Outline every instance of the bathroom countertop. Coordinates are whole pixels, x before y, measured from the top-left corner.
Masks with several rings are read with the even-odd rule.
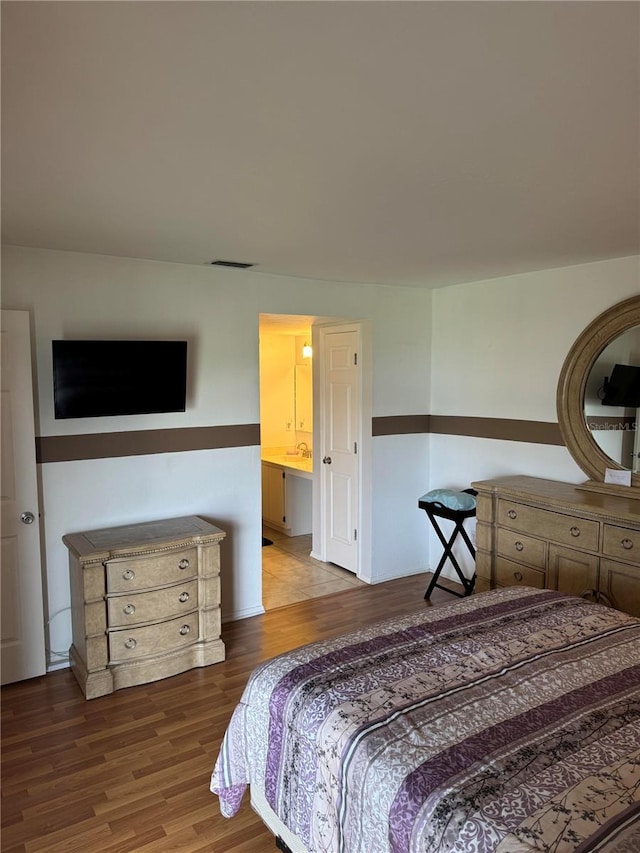
[[[301,455],[286,454],[272,455],[265,454],[261,457],[263,462],[273,464],[285,468],[292,469],[296,474],[310,478],[313,471],[313,459],[306,458]]]

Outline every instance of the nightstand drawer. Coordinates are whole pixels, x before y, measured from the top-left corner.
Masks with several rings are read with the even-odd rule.
[[[196,577],[198,569],[196,548],[178,550],[164,554],[157,554],[139,558],[128,558],[109,560],[106,565],[107,593],[117,593],[156,587],[190,579]]]
[[[497,550],[499,554],[535,568],[544,569],[546,564],[546,543],[541,540],[500,527],[497,532]]]
[[[113,631],[109,631],[109,657],[111,663],[126,661],[132,661],[172,651],[191,644],[198,640],[198,611],[165,622],[147,626]]]
[[[179,584],[158,590],[121,595],[108,598],[107,602],[109,627],[116,628],[128,625],[136,625],[168,618],[192,611],[198,604],[198,597],[197,580],[194,579],[183,584]]]
[[[495,569],[495,577],[496,583],[500,586],[528,586],[542,589],[545,587],[546,573],[538,570],[527,567],[503,558],[497,557]]]
[[[498,501],[498,523],[513,530],[521,531],[542,537],[549,540],[593,551],[598,550],[599,526],[597,521],[575,517],[524,505],[503,499]]]
[[[640,531],[635,531],[612,525],[604,524],[604,532],[603,553],[606,555],[623,559],[627,562],[640,563]]]

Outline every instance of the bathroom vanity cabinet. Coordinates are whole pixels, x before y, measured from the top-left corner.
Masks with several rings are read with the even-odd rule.
[[[262,517],[264,523],[291,536],[295,536],[312,533],[312,476],[310,471],[295,468],[286,464],[262,460]]]

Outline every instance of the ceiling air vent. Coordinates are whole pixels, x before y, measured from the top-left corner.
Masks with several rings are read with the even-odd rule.
[[[223,260],[215,260],[210,262],[210,265],[231,268],[245,269],[253,267],[256,264],[252,263]]]

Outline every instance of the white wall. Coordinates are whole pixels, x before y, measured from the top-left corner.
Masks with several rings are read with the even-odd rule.
[[[372,331],[373,415],[426,413],[429,401],[431,292],[417,289],[343,284],[294,279],[249,272],[4,246],[2,303],[4,308],[28,310],[31,314],[37,385],[37,435],[44,436],[251,423],[259,423],[258,314],[285,313],[371,320]],[[71,643],[67,555],[61,536],[72,531],[195,513],[200,514],[229,533],[222,549],[224,619],[256,613],[261,608],[260,469],[258,446],[99,460],[41,464],[43,529],[48,613],[52,615],[50,647],[64,652]],[[189,339],[190,380],[188,410],[184,413],[57,421],[53,418],[51,339],[100,337],[175,337]],[[373,453],[372,490],[384,509],[384,526],[374,524],[372,548],[377,563],[364,568],[372,582],[389,575],[389,564],[379,558],[392,552],[396,576],[418,570],[414,532],[393,542],[387,531],[406,526],[406,503],[415,493],[416,464],[426,466],[427,435],[394,437],[393,468],[393,477],[385,483],[388,465],[385,454]]]
[[[577,337],[594,318],[615,303],[640,292],[638,257],[633,257],[526,274],[434,290],[432,350],[431,414],[557,422],[555,395],[557,383],[565,357]],[[447,435],[430,435],[430,488],[466,488],[474,480],[510,474],[523,474],[573,482],[586,479],[564,447]],[[430,555],[437,560],[439,546],[432,535]]]

